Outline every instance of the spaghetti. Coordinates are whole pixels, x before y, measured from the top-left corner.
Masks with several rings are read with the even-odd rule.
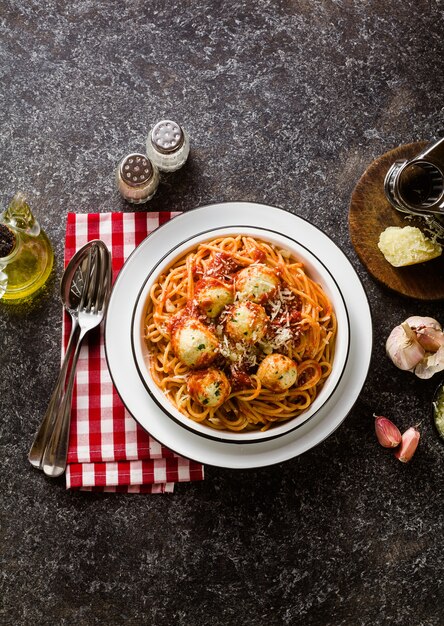
[[[235,431],[267,430],[273,425],[295,418],[308,409],[315,399],[332,369],[336,331],[336,317],[329,299],[320,285],[308,276],[302,264],[291,253],[263,240],[247,236],[238,235],[218,238],[200,244],[182,256],[153,283],[147,303],[145,323],[145,338],[150,354],[150,372],[155,383],[182,414],[213,429]]]

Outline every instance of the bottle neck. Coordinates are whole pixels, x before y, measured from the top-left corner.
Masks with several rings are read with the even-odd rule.
[[[4,225],[13,229],[14,233],[19,231],[33,237],[37,237],[40,233],[40,227],[39,223],[35,218],[23,193],[19,192],[15,194],[8,207],[0,216],[0,223],[3,223]]]

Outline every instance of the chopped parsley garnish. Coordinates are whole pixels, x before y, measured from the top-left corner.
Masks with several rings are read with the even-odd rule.
[[[196,348],[199,350],[201,350],[205,348],[205,344],[198,344],[200,345]]]

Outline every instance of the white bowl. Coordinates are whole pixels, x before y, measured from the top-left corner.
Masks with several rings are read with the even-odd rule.
[[[166,419],[172,419],[185,428],[201,436],[220,441],[239,444],[266,441],[286,434],[298,428],[316,415],[321,408],[334,393],[341,379],[347,362],[350,340],[349,318],[343,295],[332,273],[322,259],[316,256],[298,241],[271,229],[239,226],[229,226],[203,231],[182,242],[169,251],[153,267],[147,277],[138,295],[132,317],[132,327],[131,331],[132,349],[136,367],[142,382],[151,397],[163,411]],[[194,421],[178,411],[152,379],[149,364],[150,357],[147,345],[143,337],[144,323],[150,290],[157,278],[185,253],[192,250],[200,243],[222,236],[231,236],[240,234],[253,237],[271,243],[288,250],[298,259],[303,262],[305,271],[315,281],[321,284],[332,304],[337,318],[337,332],[332,370],[314,401],[307,410],[300,415],[285,422],[280,423],[263,432],[259,431],[238,432],[220,431]]]

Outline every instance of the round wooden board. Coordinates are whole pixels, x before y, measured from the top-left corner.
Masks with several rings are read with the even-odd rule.
[[[361,261],[372,276],[388,288],[402,295],[421,300],[444,300],[444,254],[431,261],[406,267],[396,268],[388,263],[378,248],[379,234],[390,226],[400,226],[413,225],[421,228],[425,225],[422,219],[406,219],[406,215],[396,210],[385,197],[384,180],[388,170],[395,160],[414,158],[429,142],[422,141],[401,146],[386,153],[375,160],[364,173],[353,191],[349,211],[349,226],[351,241]]]

